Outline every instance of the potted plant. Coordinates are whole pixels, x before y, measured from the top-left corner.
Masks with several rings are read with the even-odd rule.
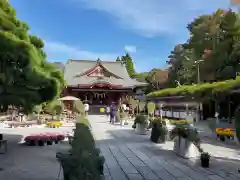
[[[47,142],[47,145],[52,145],[53,143],[54,142],[50,139],[49,139],[45,142]]]
[[[167,132],[166,125],[165,127],[161,120],[156,119],[156,121],[155,119],[152,123],[153,128],[152,126],[151,136],[150,138],[152,142],[158,143],[163,142],[167,141],[166,140],[166,136]]]
[[[202,152],[200,156],[201,164],[202,167],[207,168],[209,167],[210,155],[210,154],[206,152]]]
[[[39,139],[38,142],[38,146],[44,146],[44,141],[41,139]]]
[[[147,120],[147,116],[143,115],[139,115],[135,118],[135,122],[134,122],[136,125],[136,132],[141,135],[147,134],[146,133]]]
[[[199,148],[195,145],[198,145],[200,142],[199,135],[198,137],[198,132],[192,127],[188,125],[176,125],[176,127],[172,129],[172,130],[170,133],[170,138],[174,140],[174,147],[173,151],[180,156],[186,158],[194,158],[200,155],[199,152]]]

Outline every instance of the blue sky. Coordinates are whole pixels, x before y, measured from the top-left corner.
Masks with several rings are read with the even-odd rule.
[[[178,43],[184,42],[188,37],[188,33],[186,27],[187,23],[199,15],[213,12],[218,8],[230,8],[229,0],[138,0],[9,0],[12,5],[17,11],[18,18],[25,21],[29,24],[32,33],[42,38],[45,42],[45,50],[47,53],[49,61],[60,61],[65,62],[69,59],[96,60],[98,57],[103,60],[109,60],[114,61],[116,57],[123,55],[126,50],[132,55],[135,65],[136,71],[147,71],[153,68],[162,68],[166,67],[166,60],[172,48]]]

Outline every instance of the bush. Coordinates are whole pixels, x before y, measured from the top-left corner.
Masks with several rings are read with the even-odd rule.
[[[152,142],[158,143],[160,142],[164,142],[166,141],[166,137],[167,131],[166,126],[161,122],[163,121],[158,120],[154,120],[152,123],[153,128],[152,126],[151,136],[150,138]]]
[[[145,124],[146,126],[147,122],[147,116],[145,115],[140,115],[136,116],[134,123],[135,124],[139,124],[137,123],[141,124]]]
[[[89,123],[87,119],[83,119],[78,122],[77,121],[73,141],[71,145],[72,147],[68,154],[57,154],[57,157],[61,163],[63,168],[64,174],[64,179],[67,180],[99,180],[101,179],[101,175],[103,172],[104,157],[100,155],[100,149],[96,148],[94,139],[92,135],[89,127]]]

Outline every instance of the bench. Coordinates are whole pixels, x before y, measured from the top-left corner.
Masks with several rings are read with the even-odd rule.
[[[0,148],[1,150],[3,146],[4,151],[2,152],[0,152],[0,154],[5,154],[7,151],[7,144],[8,144],[7,140],[0,140]]]

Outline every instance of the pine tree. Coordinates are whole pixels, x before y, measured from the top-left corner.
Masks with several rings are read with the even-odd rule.
[[[127,52],[125,56],[122,56],[121,60],[124,65],[125,63],[125,66],[127,70],[130,77],[133,77],[136,73],[134,67],[133,61],[131,57]]]
[[[121,62],[121,59],[118,57],[117,56],[116,62]]]

